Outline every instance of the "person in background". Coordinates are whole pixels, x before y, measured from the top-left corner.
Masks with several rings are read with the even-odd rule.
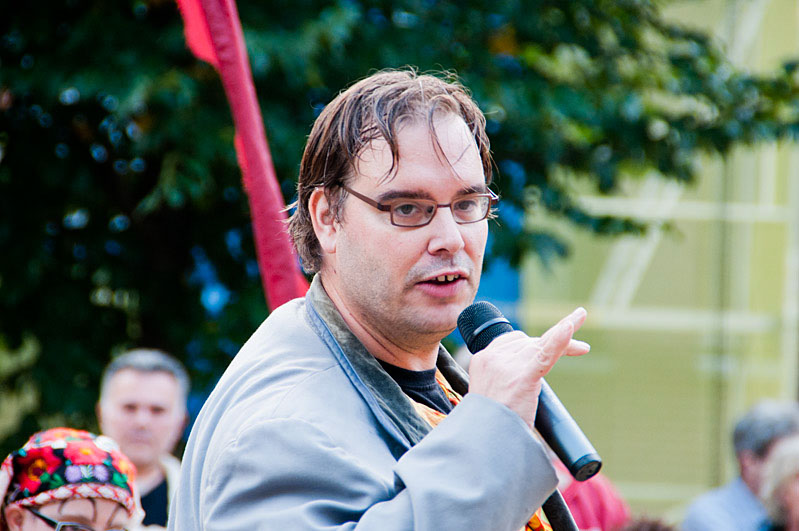
[[[135,485],[135,467],[112,439],[84,431],[65,428],[55,428],[33,434],[21,449],[8,455],[0,467],[0,531],[41,531],[51,529],[62,531],[122,531],[138,523],[142,516]]]
[[[552,455],[552,461],[555,466],[559,481],[558,487],[580,531],[616,531],[630,521],[631,515],[629,506],[617,491],[609,479],[601,472],[584,482],[576,481],[556,456]]]
[[[761,498],[771,522],[764,527],[762,531],[799,531],[799,437],[790,437],[777,443],[771,453],[764,467],[761,493]]]
[[[760,491],[764,465],[772,448],[783,438],[799,433],[799,404],[792,401],[779,401],[767,400],[757,404],[739,420],[735,427],[733,435],[733,444],[741,475],[728,484],[704,494],[691,504],[682,525],[682,531],[717,531],[721,530],[756,531],[762,528],[768,521],[767,512],[757,496]]]
[[[659,519],[655,519],[646,517],[642,517],[638,518],[635,518],[626,525],[617,531],[675,531],[676,528]]]
[[[145,514],[143,526],[166,526],[169,501],[177,487],[180,464],[178,459],[171,455],[186,426],[187,418],[186,406],[189,389],[189,379],[185,369],[175,358],[159,350],[137,349],[126,352],[114,359],[106,368],[102,378],[100,396],[96,411],[101,432],[116,440],[125,454],[133,461],[138,470],[137,487],[142,496],[142,504]]]

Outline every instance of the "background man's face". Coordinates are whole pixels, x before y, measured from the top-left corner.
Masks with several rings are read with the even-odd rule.
[[[450,208],[439,208],[429,225],[415,228],[396,227],[391,224],[389,215],[353,197],[347,197],[337,234],[334,253],[330,255],[324,277],[325,285],[334,281],[349,311],[374,331],[398,344],[412,341],[415,334],[438,340],[454,329],[458,315],[474,298],[479,282],[488,229],[486,220],[470,224],[456,224]],[[400,156],[395,177],[383,180],[393,162],[386,141],[375,141],[361,153],[356,175],[348,185],[354,190],[379,201],[392,197],[421,197],[435,200],[439,204],[447,204],[470,191],[486,191],[485,178],[477,146],[467,126],[459,117],[449,116],[436,119],[436,131],[441,150],[435,148],[426,122],[402,126],[397,135]]]
[[[107,385],[106,391],[98,406],[98,418],[102,433],[109,436],[118,442],[122,450],[138,467],[151,466],[157,463],[160,456],[173,450],[184,428],[186,415],[185,406],[181,401],[180,387],[175,377],[166,372],[144,372],[131,369],[122,369],[112,376]]]

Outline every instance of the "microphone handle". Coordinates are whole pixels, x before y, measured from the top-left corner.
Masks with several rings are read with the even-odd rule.
[[[585,481],[597,473],[601,466],[601,459],[592,445],[547,383],[543,380],[536,414],[535,427],[546,442],[568,469],[574,478],[579,481]],[[499,336],[513,331],[512,325],[495,306],[488,302],[482,301],[469,306],[458,316],[458,328],[470,352],[477,354]]]
[[[568,469],[574,478],[579,481],[584,481],[592,477],[599,472],[602,463],[600,457],[590,442],[565,408],[547,382],[542,379],[542,386],[534,425],[543,438]]]
[[[561,493],[556,489],[552,495],[543,503],[542,508],[553,530],[554,531],[580,531]]]

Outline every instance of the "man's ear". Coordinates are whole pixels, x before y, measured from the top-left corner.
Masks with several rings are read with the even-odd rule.
[[[740,470],[740,474],[745,483],[750,486],[759,484],[760,470],[764,461],[753,452],[748,450],[743,450],[737,454]]]
[[[317,187],[312,193],[309,199],[308,207],[314,230],[322,251],[327,254],[334,254],[336,249],[336,240],[338,233],[339,224],[331,208],[328,196],[323,187]]]
[[[24,518],[24,511],[20,506],[14,505],[4,508],[5,520],[10,531],[18,531],[22,529]]]
[[[754,452],[747,450],[742,450],[737,456],[740,463],[742,467],[751,467],[752,465],[757,463],[758,459]]]
[[[100,400],[95,405],[95,412],[97,420],[98,426],[98,427],[102,433],[103,429],[102,408]]]

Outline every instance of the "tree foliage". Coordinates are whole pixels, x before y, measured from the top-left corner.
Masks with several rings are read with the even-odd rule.
[[[39,389],[39,409],[28,413],[7,445],[20,444],[24,435],[50,420],[91,427],[100,371],[114,351],[134,345],[161,347],[187,361],[200,397],[267,313],[254,256],[248,212],[234,153],[232,124],[217,74],[187,52],[176,5],[164,0],[114,2],[71,0],[33,4],[18,2],[4,6],[0,30],[0,338],[12,352],[25,343],[38,350],[37,362],[0,363],[3,391],[13,394],[33,386]],[[315,116],[340,89],[378,68],[414,65],[421,70],[444,69],[456,72],[486,112],[503,203],[494,232],[492,255],[508,257],[514,265],[531,252],[546,260],[567,254],[567,243],[522,223],[531,200],[593,232],[611,234],[645,231],[639,221],[592,215],[578,206],[564,172],[600,194],[617,194],[622,182],[655,170],[664,178],[690,182],[695,178],[694,155],[704,151],[723,153],[733,145],[794,136],[799,128],[799,73],[794,63],[761,78],[736,70],[707,36],[666,23],[652,0],[528,0],[524,1],[358,0],[277,0],[268,3],[241,0],[239,7],[272,152],[287,202],[291,201],[304,140]]]

